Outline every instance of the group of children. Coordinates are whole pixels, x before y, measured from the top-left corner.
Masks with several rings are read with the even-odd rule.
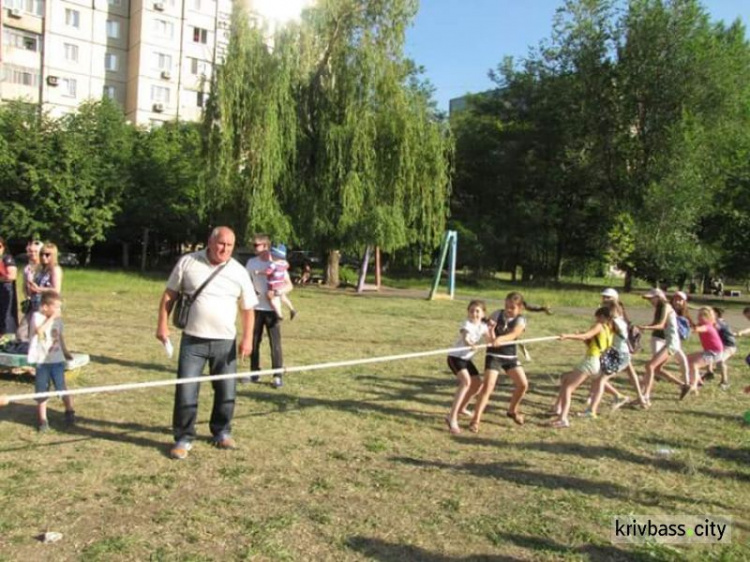
[[[616,290],[608,288],[601,293],[601,306],[595,311],[595,321],[586,332],[574,334],[560,334],[559,339],[585,342],[586,350],[583,360],[570,371],[561,376],[559,393],[550,413],[554,418],[548,425],[553,428],[570,428],[570,412],[573,392],[588,379],[593,380],[583,417],[595,418],[604,393],[613,395],[615,409],[627,404],[649,409],[654,382],[657,375],[680,386],[680,399],[697,392],[704,379],[712,377],[714,368],[719,369],[721,390],[729,389],[727,362],[737,351],[735,337],[750,334],[750,328],[734,333],[722,318],[724,312],[719,308],[700,307],[697,311],[697,323],[690,316],[686,294],[678,290],[669,301],[662,289],[651,289],[642,296],[654,306],[654,317],[652,323],[633,327]],[[457,378],[457,388],[446,423],[451,434],[460,434],[459,416],[470,416],[469,431],[476,433],[501,369],[512,379],[514,387],[506,415],[519,425],[524,425],[524,418],[518,408],[528,388],[528,381],[518,356],[520,346],[516,342],[525,331],[524,298],[519,292],[511,292],[506,296],[504,307],[487,316],[485,302],[473,299],[468,306],[468,316],[459,329],[459,336],[448,356],[448,366]],[[647,361],[642,379],[638,376],[631,362],[638,343],[633,334],[651,331],[651,358]],[[632,401],[620,393],[610,382],[621,372],[627,373],[637,395]],[[484,373],[480,374],[472,360],[483,338],[487,345]],[[687,355],[682,348],[682,341],[695,332],[700,340],[702,350]],[[677,378],[662,368],[670,361],[675,361],[680,367],[683,378]],[[750,321],[750,306],[742,312]],[[468,407],[469,403],[476,398],[473,412]],[[709,369],[705,376],[701,376],[701,369]]]

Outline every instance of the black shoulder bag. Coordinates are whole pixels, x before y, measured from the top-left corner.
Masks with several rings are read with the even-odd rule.
[[[177,297],[172,303],[172,321],[174,326],[179,329],[184,329],[187,325],[189,318],[191,307],[202,291],[221,271],[225,267],[227,262],[225,262],[212,273],[192,295],[185,292],[178,293]]]

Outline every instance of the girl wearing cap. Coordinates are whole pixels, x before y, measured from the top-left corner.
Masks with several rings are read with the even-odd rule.
[[[677,315],[674,309],[668,302],[665,293],[660,289],[656,288],[648,291],[642,298],[650,300],[655,312],[652,324],[639,326],[639,329],[652,331],[651,345],[653,356],[646,364],[643,391],[645,401],[650,404],[650,398],[656,373],[681,385],[691,385],[691,378],[687,358],[682,349],[677,327]],[[661,369],[671,358],[675,358],[683,371],[684,383],[665,372]]]
[[[629,402],[628,398],[620,393],[609,381],[615,376],[623,371],[627,370],[629,377],[638,396],[636,401],[645,408],[649,406],[644,398],[639,380],[631,359],[631,349],[628,337],[628,329],[630,322],[625,307],[619,299],[619,293],[614,288],[606,288],[601,293],[602,305],[612,305],[612,320],[614,341],[613,346],[617,348],[622,358],[620,368],[613,375],[595,380],[591,390],[591,395],[589,399],[589,411],[596,416],[603,393],[606,392],[614,397],[613,409],[618,409]]]

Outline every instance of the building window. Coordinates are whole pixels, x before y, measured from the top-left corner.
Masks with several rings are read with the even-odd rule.
[[[114,100],[116,95],[116,90],[115,86],[109,85],[104,85],[103,88],[103,97],[106,98]]]
[[[105,69],[108,71],[118,71],[118,58],[116,54],[112,53],[105,53],[104,64],[105,62]]]
[[[193,0],[193,9],[197,11],[200,11],[201,9],[201,0]]]
[[[121,6],[122,4],[122,0],[108,0],[108,4],[112,6]],[[106,89],[106,86],[105,87]]]
[[[35,52],[39,52],[41,47],[41,36],[6,27],[3,27],[3,44],[10,47]]]
[[[208,99],[208,94],[200,91],[198,91],[196,96],[196,102],[197,107],[199,107],[204,108]]]
[[[174,32],[174,27],[172,22],[167,21],[159,19],[154,19],[154,31],[157,35],[171,39],[173,38]]]
[[[208,73],[209,63],[195,58],[190,58],[190,70],[191,74],[196,76],[201,75],[207,75]]]
[[[162,53],[154,52],[154,60],[155,68],[159,70],[171,70],[172,64],[172,59],[171,55]]]
[[[40,76],[35,69],[13,65],[5,64],[3,68],[4,81],[14,84],[36,87],[39,85]]]
[[[106,25],[107,37],[116,39],[120,38],[120,22],[116,20],[107,20]]]
[[[67,26],[72,27],[78,29],[80,28],[80,12],[77,10],[66,8],[65,11],[65,22]]]
[[[169,104],[170,94],[170,89],[166,87],[158,86],[151,86],[151,101],[165,104]]]
[[[68,43],[64,43],[64,55],[66,60],[72,62],[79,62],[79,49],[78,45]]]
[[[60,83],[62,90],[62,95],[68,97],[76,98],[77,83],[76,79],[66,78],[60,79]]]
[[[208,30],[198,27],[194,27],[193,36],[193,42],[198,43],[206,44],[208,41]]]
[[[44,0],[8,0],[4,3],[4,7],[10,9],[16,9],[35,16],[43,16],[44,10]]]

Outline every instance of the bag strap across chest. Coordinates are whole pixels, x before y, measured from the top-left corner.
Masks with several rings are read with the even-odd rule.
[[[197,299],[199,295],[203,290],[223,269],[227,265],[228,261],[227,261],[213,271],[209,277],[199,286],[193,294],[188,297],[190,302],[193,303]]]

